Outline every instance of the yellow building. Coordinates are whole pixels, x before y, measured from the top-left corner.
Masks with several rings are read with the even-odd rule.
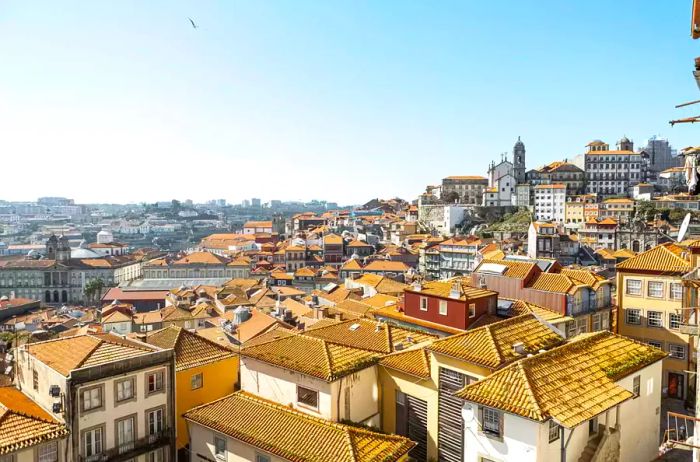
[[[228,395],[234,391],[237,385],[239,364],[238,354],[232,350],[179,327],[172,325],[147,335],[146,342],[162,348],[173,348],[175,356],[175,396],[176,408],[175,413],[177,422],[176,427],[176,442],[178,450],[186,446],[189,440],[186,421],[182,416],[187,411],[197,406]]]
[[[681,399],[687,398],[688,378],[685,371],[694,369],[691,365],[693,350],[689,336],[679,331],[683,320],[683,290],[682,277],[692,269],[691,259],[687,248],[669,242],[627,259],[617,265],[617,333],[627,336],[660,348],[670,355],[663,361],[663,389],[665,396]]]
[[[488,376],[503,367],[530,354],[562,344],[565,338],[533,314],[525,314],[477,328],[424,345],[387,355],[380,361],[379,374],[382,409],[382,431],[407,436],[418,444],[410,455],[420,461],[437,460],[439,451],[446,461],[453,457],[460,461],[464,450],[462,442],[464,434],[463,421],[461,414],[463,401],[452,394],[467,385]]]

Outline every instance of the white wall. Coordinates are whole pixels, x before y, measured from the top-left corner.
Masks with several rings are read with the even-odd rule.
[[[256,462],[255,453],[268,456],[271,462],[282,462],[287,460],[278,457],[237,440],[192,422],[188,422],[190,438],[190,449],[191,453],[190,460],[194,462],[202,460],[198,455],[201,455],[210,460],[229,462]],[[226,446],[227,452],[225,459],[220,459],[215,457],[214,448],[214,435],[219,437],[226,438],[227,444]]]
[[[462,411],[463,418],[465,422],[464,457],[464,462],[481,462],[483,457],[498,461],[527,462],[537,462],[537,443],[540,425],[536,422],[505,413],[503,417],[503,438],[499,439],[491,438],[480,432],[478,417],[478,406],[473,403],[466,403]]]
[[[379,406],[379,396],[376,366],[369,367],[330,383],[323,380],[274,366],[251,358],[241,357],[241,389],[282,405],[288,405],[303,412],[330,420],[337,421],[347,418],[345,393],[349,390],[350,396],[350,420],[378,427],[380,423]],[[314,410],[297,403],[297,385],[318,391],[319,410]]]

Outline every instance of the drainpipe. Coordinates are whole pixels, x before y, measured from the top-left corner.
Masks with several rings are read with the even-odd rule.
[[[571,429],[568,438],[564,439],[565,433],[565,426],[560,426],[561,430],[560,435],[560,462],[566,462],[567,459],[566,454],[566,449],[567,449],[574,431],[575,427]]]

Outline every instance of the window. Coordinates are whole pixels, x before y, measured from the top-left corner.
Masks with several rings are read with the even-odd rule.
[[[483,432],[489,434],[501,437],[501,412],[495,409],[484,407],[482,410],[483,419],[482,424],[482,428]]]
[[[155,393],[163,390],[163,376],[164,374],[162,370],[160,371],[152,372],[147,375],[147,390],[148,394]]]
[[[135,438],[134,417],[129,417],[124,419],[117,421],[117,445],[119,449],[120,453],[133,449],[133,443]]]
[[[440,300],[439,303],[439,314],[445,316],[443,315],[447,315],[447,301],[445,300]]]
[[[297,386],[297,400],[298,404],[314,409],[318,409],[318,392],[301,386]]]
[[[648,292],[647,292],[649,297],[658,298],[662,298],[663,296],[663,284],[662,282],[654,281],[650,281],[648,284]]]
[[[149,452],[147,456],[147,462],[163,462],[165,461],[163,448],[161,448],[154,451]]]
[[[194,375],[191,377],[191,389],[193,390],[197,389],[202,388],[203,384],[203,373],[199,373]]]
[[[631,295],[641,295],[641,289],[642,285],[641,280],[626,279],[626,294]]]
[[[216,458],[224,460],[226,457],[226,439],[216,436],[214,438],[214,450]]]
[[[116,401],[120,402],[134,398],[134,378],[128,378],[128,379],[116,382]]]
[[[685,346],[676,344],[669,344],[669,353],[672,358],[681,359],[685,359],[686,355],[685,350]]]
[[[38,373],[36,369],[33,369],[32,373],[33,389],[36,391],[40,390],[39,389],[39,384]]]
[[[676,313],[670,313],[669,316],[669,328],[674,330],[678,330],[682,321],[681,315]]]
[[[600,331],[601,327],[601,319],[600,314],[593,314],[592,317],[592,331],[595,332]]]
[[[577,318],[576,325],[577,323],[576,334],[580,334],[588,332],[588,321],[587,317],[582,317],[578,319]]]
[[[37,456],[38,462],[58,462],[58,445],[57,441],[53,441],[42,445],[38,447],[37,452]]]
[[[640,394],[640,376],[638,375],[633,378],[633,389],[632,391],[635,398],[639,396]]]
[[[421,297],[420,300],[420,310],[423,311],[427,311],[428,309],[428,301],[426,297]]]
[[[567,324],[567,338],[570,338],[576,335],[576,322],[574,321],[572,321]]]
[[[14,454],[10,454],[6,455],[0,456],[0,462],[16,462],[16,458]]]
[[[83,451],[85,457],[90,457],[98,455],[102,453],[103,443],[103,432],[102,428],[96,428],[94,429],[88,430],[83,433]]]
[[[476,308],[475,304],[470,304],[469,307],[469,318],[474,318],[476,315]]]
[[[656,311],[647,311],[647,325],[650,327],[663,327],[663,313]]]
[[[677,300],[682,298],[682,284],[678,283],[671,283],[670,286],[670,295],[671,299],[673,299]]]
[[[552,420],[550,420],[549,423],[549,442],[551,443],[559,439],[560,433],[560,429],[561,427]]]
[[[641,310],[639,309],[632,309],[628,308],[627,310],[626,308],[626,323],[628,324],[637,325],[641,324]]]
[[[82,391],[82,397],[81,401],[82,405],[82,411],[88,411],[100,408],[102,407],[102,387],[98,386]]]
[[[647,343],[648,345],[661,349],[663,349],[663,345],[662,342],[653,340],[648,340]]]
[[[270,462],[271,460],[269,456],[257,453],[256,454],[255,462]]]
[[[162,408],[158,408],[147,412],[147,427],[148,435],[157,435],[164,430],[164,414]]]

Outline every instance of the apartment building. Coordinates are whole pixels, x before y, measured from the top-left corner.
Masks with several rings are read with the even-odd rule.
[[[564,184],[569,194],[582,194],[585,190],[585,172],[576,165],[565,160],[553,162],[540,168],[528,171],[526,175],[528,183],[534,186],[550,184]]]
[[[613,218],[610,217],[606,218],[589,218],[579,230],[579,240],[582,245],[586,245],[596,249],[601,248],[616,250],[617,240],[616,236],[619,227],[618,222]]]
[[[600,140],[594,140],[587,145],[587,150],[584,155],[586,178],[586,192],[604,196],[627,195],[632,186],[646,180],[646,168],[644,154],[633,152],[633,143],[626,138],[619,140],[617,150],[610,150],[609,145]]]
[[[238,355],[231,349],[218,344],[201,336],[178,327],[172,326],[148,334],[144,339],[147,343],[163,349],[173,349],[175,356],[175,386],[176,446],[179,451],[188,444],[190,439],[187,430],[187,425],[183,415],[188,410],[203,403],[221,398],[230,394],[234,391],[238,380]]]
[[[65,424],[70,432],[67,451],[67,460],[85,462],[108,460],[150,462],[173,461],[175,444],[173,428],[174,416],[174,363],[172,350],[165,350],[134,340],[129,340],[113,334],[89,334],[29,344],[19,347],[17,354],[17,386],[55,419]]]
[[[284,404],[273,402],[244,391],[240,391],[226,397],[192,409],[184,415],[189,425],[192,460],[252,462],[276,462],[285,460],[342,462],[371,461],[397,462],[407,460],[407,454],[415,444],[407,438],[395,435],[389,435],[324,420],[290,408]]]
[[[612,199],[607,199],[602,202],[599,214],[601,218],[611,217],[620,223],[625,223],[630,221],[634,215],[635,201],[628,198],[610,198]]]
[[[566,197],[565,212],[565,227],[571,229],[580,229],[586,221],[591,218],[596,219],[598,216],[598,208],[597,197],[594,195],[580,194],[582,195],[570,195]]]
[[[16,388],[10,386],[0,387],[0,412],[3,416],[0,420],[0,460],[11,462],[70,462],[65,456],[65,452],[68,439],[68,430],[64,424],[56,419]]]
[[[534,187],[534,214],[537,221],[551,221],[561,223],[565,223],[565,213],[566,195],[567,189],[565,184],[561,183],[540,185]]]
[[[608,332],[599,332],[594,334],[580,335],[564,344],[521,359],[481,380],[467,385],[454,394],[465,401],[460,413],[464,421],[464,451],[459,459],[468,462],[501,461],[505,462],[572,461],[643,461],[655,459],[658,455],[659,429],[659,409],[661,402],[661,363],[667,354],[657,348]]]
[[[457,202],[462,204],[479,205],[483,204],[484,190],[488,187],[489,181],[487,178],[480,176],[449,176],[442,180],[441,199],[446,200],[455,198]],[[455,202],[455,200],[449,200],[449,202]]]
[[[481,240],[474,236],[461,237],[457,236],[440,243],[437,248],[439,252],[440,259],[439,278],[444,279],[467,274],[473,270],[476,264],[478,250],[481,244]]]
[[[688,335],[682,333],[680,327],[683,321],[683,282],[682,277],[693,269],[689,252],[675,243],[662,244],[617,264],[617,333],[624,335],[659,348],[669,354],[663,365],[663,387],[665,395],[672,398],[684,399],[688,396],[689,378],[684,371],[695,370],[694,361],[693,343]]]

